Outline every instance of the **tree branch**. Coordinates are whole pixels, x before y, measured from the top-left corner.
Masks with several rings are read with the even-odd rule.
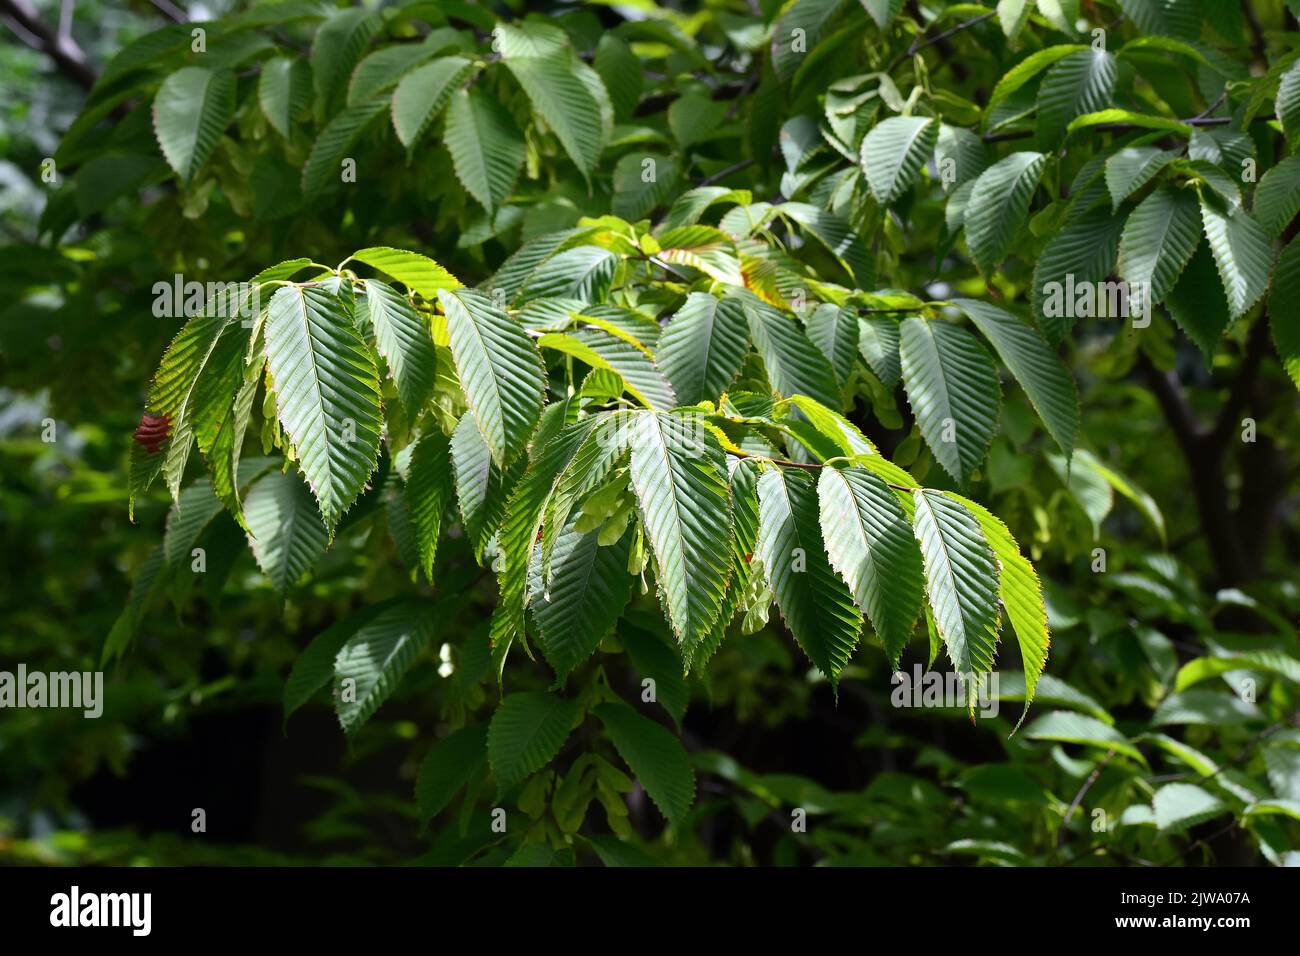
[[[63,73],[87,90],[92,88],[96,79],[96,74],[84,52],[70,35],[62,35],[44,20],[30,0],[0,0],[0,17],[24,44],[49,56]]]

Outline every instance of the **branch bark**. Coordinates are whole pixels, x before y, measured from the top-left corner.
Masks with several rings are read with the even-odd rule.
[[[69,34],[62,34],[44,20],[30,0],[0,0],[0,16],[20,40],[30,47],[48,55],[64,74],[87,90],[92,88],[96,79],[96,74],[85,53]]]

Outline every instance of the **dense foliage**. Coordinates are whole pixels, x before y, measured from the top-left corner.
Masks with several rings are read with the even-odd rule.
[[[5,116],[7,152],[26,187],[9,191],[0,339],[8,409],[0,421],[7,559],[1,658],[49,670],[107,668],[105,717],[9,711],[0,727],[10,852],[21,858],[161,861],[299,859],[477,863],[1295,863],[1300,852],[1298,408],[1300,377],[1300,33],[1287,3],[1178,0],[1003,0],[994,7],[895,0],[483,6],[453,1],[345,5],[287,0],[241,5],[208,22],[84,26],[112,55],[97,71],[75,43],[54,48],[16,2],[32,51],[6,81],[47,114],[89,87],[55,144],[33,116]],[[301,739],[335,749],[263,787],[324,792],[296,838],[224,828],[231,798],[209,781],[150,796],[169,824],[94,818],[111,769],[129,780],[157,740],[180,739],[201,762],[203,721],[252,748],[267,735],[232,721],[281,702],[288,754]],[[992,699],[912,696],[898,674],[966,674]],[[189,825],[203,807],[228,847]]]

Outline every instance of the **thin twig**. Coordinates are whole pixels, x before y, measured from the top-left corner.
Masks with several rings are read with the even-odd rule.
[[[747,168],[755,163],[754,158],[749,158],[736,163],[729,166],[724,169],[701,180],[696,184],[696,188],[708,186],[713,184],[735,173]]]

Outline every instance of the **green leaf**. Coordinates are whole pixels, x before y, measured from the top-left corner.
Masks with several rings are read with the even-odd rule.
[[[261,109],[269,124],[286,139],[290,137],[294,120],[302,116],[310,103],[312,92],[310,72],[305,61],[286,57],[278,57],[267,61],[262,66],[258,87],[258,98]]]
[[[235,106],[235,78],[227,71],[188,66],[174,72],[161,84],[153,104],[153,121],[154,131],[162,152],[168,163],[182,180],[188,183],[207,160],[233,117]]]
[[[316,637],[298,657],[284,687],[283,698],[284,719],[286,723],[289,717],[330,681],[333,675],[335,658],[346,641],[387,609],[393,606],[393,601],[368,606],[336,622]]]
[[[1115,108],[1110,108],[1083,114],[1070,121],[1067,128],[1067,133],[1072,133],[1095,126],[1110,125],[1130,126],[1155,130],[1187,137],[1194,128],[1183,122],[1165,117],[1142,114],[1127,110]]]
[[[1143,34],[1155,34],[1194,41],[1200,35],[1200,20],[1198,4],[1187,0],[1119,0],[1119,5],[1125,14]]]
[[[804,470],[774,468],[761,475],[758,483],[759,505],[759,527],[756,553],[787,626],[810,660],[835,686],[857,643],[863,622],[851,593],[828,559],[822,532],[816,484]]]
[[[963,506],[976,520],[999,565],[998,591],[1000,600],[1015,633],[1022,657],[1024,678],[1024,708],[1020,719],[1022,723],[1034,698],[1035,688],[1045,668],[1050,644],[1047,614],[1040,582],[1032,564],[1025,558],[1010,531],[1001,520],[979,504],[949,492],[948,496]]]
[[[569,156],[585,178],[590,178],[609,138],[613,120],[613,108],[598,74],[567,51],[565,55],[506,57],[504,62],[528,96],[536,112],[556,135]]]
[[[270,472],[249,487],[245,503],[245,515],[251,548],[259,567],[271,580],[277,591],[284,595],[324,553],[328,543],[328,536],[308,490],[299,477],[294,473]]]
[[[862,0],[862,4],[868,13],[882,31],[888,28],[893,19],[898,16],[902,9],[903,0]]]
[[[1295,683],[1300,683],[1300,661],[1280,651],[1262,650],[1244,652],[1226,657],[1202,657],[1193,659],[1182,666],[1176,676],[1174,690],[1180,693],[1200,682],[1237,671],[1255,671],[1279,675]]]
[[[1205,355],[1208,362],[1216,350],[1218,342],[1231,321],[1226,294],[1219,277],[1209,245],[1198,237],[1196,249],[1175,285],[1166,296],[1164,304],[1177,323]]]
[[[526,155],[525,139],[508,111],[494,99],[476,90],[458,90],[452,94],[445,127],[445,141],[452,158],[455,174],[467,191],[491,214],[502,205],[512,192]]]
[[[784,7],[780,17],[772,28],[770,46],[772,64],[779,78],[787,83],[825,35],[832,20],[844,5],[846,0],[795,0]]]
[[[503,794],[527,777],[549,763],[559,751],[582,715],[582,709],[577,703],[546,692],[516,692],[505,697],[492,716],[487,735],[488,758],[498,785],[498,793]]]
[[[684,823],[695,797],[695,779],[688,755],[677,738],[670,731],[622,703],[606,703],[598,706],[593,711],[601,720],[610,739],[624,761],[644,787],[646,792],[672,826],[677,827]]]
[[[386,104],[383,99],[348,107],[333,117],[317,137],[303,167],[301,185],[303,196],[314,196],[341,183],[344,173],[343,162],[356,139],[384,109]]]
[[[891,318],[880,316],[861,316],[859,326],[858,345],[860,353],[876,376],[885,387],[892,390],[901,377],[901,367],[899,353],[900,329],[899,322]]]
[[[1283,366],[1299,390],[1300,388],[1300,240],[1292,240],[1281,253],[1274,275],[1268,303],[1269,322],[1273,340]]]
[[[596,49],[592,64],[608,92],[616,119],[622,121],[630,117],[640,100],[644,85],[644,69],[641,61],[626,42],[612,33],[605,33],[601,37]]]
[[[605,547],[598,545],[598,532],[578,533],[571,520],[558,536],[549,564],[549,579],[543,587],[538,567],[537,595],[529,602],[539,633],[539,643],[546,659],[556,673],[557,683],[562,685],[569,674],[592,655],[603,638],[610,632],[630,599],[633,579],[627,572],[632,533],[625,533],[616,545]]]
[[[829,303],[823,303],[806,315],[805,327],[810,339],[831,363],[839,385],[845,386],[857,364],[858,353],[859,321],[854,309]]]
[[[924,601],[924,581],[921,557],[907,518],[894,493],[881,478],[861,468],[822,468],[818,484],[822,535],[831,564],[849,586],[857,605],[866,613],[883,644],[891,667],[897,668],[901,651],[911,636]]]
[[[448,440],[440,431],[429,431],[422,434],[411,454],[405,489],[405,495],[416,537],[420,558],[420,567],[427,579],[431,580],[443,518],[452,490],[452,467]]]
[[[657,346],[656,357],[660,368],[667,377],[681,404],[689,405],[704,401],[716,401],[738,374],[748,346],[748,327],[743,309],[736,300],[719,299],[708,293],[692,292],[667,324]]]
[[[1043,151],[1054,151],[1064,141],[1068,124],[1078,116],[1100,110],[1110,102],[1115,86],[1118,72],[1115,57],[1105,50],[1090,49],[1071,53],[1051,67],[1040,86],[1037,103],[1037,143]]]
[[[473,63],[457,55],[437,59],[408,73],[397,86],[391,101],[392,120],[397,137],[410,153],[422,134],[452,97],[453,93],[473,70]]]
[[[404,43],[386,47],[372,52],[363,59],[352,73],[348,88],[347,105],[352,106],[371,100],[395,86],[410,71],[433,56],[436,52],[427,42],[423,44]]]
[[[874,285],[874,263],[872,255],[850,224],[841,216],[806,203],[786,202],[777,207],[777,211],[797,223],[814,236],[836,259],[860,288],[869,288]]]
[[[436,372],[436,352],[427,320],[415,311],[408,299],[383,282],[371,279],[365,282],[368,317],[374,330],[377,350],[384,360],[398,388],[398,393],[409,415],[416,418],[433,395]]]
[[[1256,219],[1269,235],[1275,237],[1279,236],[1300,211],[1300,155],[1292,155],[1284,159],[1263,175],[1256,190],[1252,210]]]
[[[1006,157],[985,170],[974,183],[965,212],[966,237],[972,260],[981,271],[987,274],[1006,257],[1026,216],[1047,158],[1036,152],[1016,152]]]
[[[1053,711],[1038,718],[1025,728],[1024,737],[1033,740],[1043,740],[1084,745],[1123,754],[1145,765],[1146,761],[1139,750],[1122,734],[1114,728],[1093,717],[1066,711]]]
[[[1129,215],[1120,243],[1118,273],[1131,286],[1149,289],[1149,299],[1152,304],[1164,301],[1195,252],[1200,239],[1200,218],[1195,197],[1188,191],[1164,187],[1154,191]]]
[[[354,252],[348,261],[359,261],[380,271],[419,295],[427,301],[435,301],[440,290],[460,288],[461,283],[437,262],[421,254],[388,247],[371,247]]]
[[[798,394],[805,395],[828,407],[839,407],[838,389],[833,370],[828,360],[812,345],[803,329],[793,316],[763,301],[751,293],[743,292],[733,296],[741,305],[749,327],[751,340],[763,362],[770,382],[775,392],[783,397]]]
[[[934,150],[938,139],[939,125],[932,117],[898,116],[885,119],[870,130],[862,140],[860,161],[870,189],[877,202],[884,206],[889,206],[904,194],[918,178],[921,169]]]
[[[149,483],[162,469],[173,499],[178,497],[194,439],[192,414],[199,383],[209,365],[220,366],[220,356],[215,358],[219,342],[231,320],[227,314],[230,310],[213,308],[189,319],[166,349],[152,383],[147,404],[148,415],[168,419],[170,435],[158,454],[148,454],[137,444],[133,449],[132,498],[147,489]],[[151,466],[143,479],[137,477],[134,463],[138,459]]]
[[[267,356],[277,398],[279,419],[296,450],[301,470],[318,502],[327,527],[331,531],[356,498],[377,464],[381,423],[378,378],[374,358],[356,331],[346,302],[320,287],[288,286],[277,291],[270,302],[265,328]]]
[[[316,32],[310,56],[316,94],[321,115],[330,115],[341,98],[353,70],[381,25],[381,17],[376,13],[357,6],[334,10]]]
[[[537,452],[508,502],[498,541],[498,556],[501,563],[498,602],[491,619],[491,638],[495,659],[502,663],[515,638],[523,635],[528,571],[542,525],[543,511],[556,481],[600,419],[590,416],[562,428],[556,437]],[[547,411],[563,410],[564,404],[556,404]]]
[[[1202,788],[1193,784],[1168,783],[1155,792],[1153,799],[1153,810],[1158,830],[1177,832],[1229,812],[1230,808],[1222,801]]]
[[[1105,164],[1105,181],[1112,200],[1112,207],[1117,210],[1123,201],[1141,189],[1168,165],[1180,156],[1179,151],[1159,149],[1153,146],[1130,146],[1119,150],[1107,158]]]
[[[354,735],[392,693],[418,657],[426,650],[435,631],[437,617],[430,605],[404,601],[386,608],[347,638],[334,659],[335,709],[344,730],[349,736]]]
[[[538,347],[554,349],[575,357],[593,368],[603,368],[619,375],[628,391],[647,407],[666,411],[676,407],[678,401],[670,384],[647,353],[625,339],[596,328],[585,328],[575,332],[543,334],[537,341]]]
[[[1004,364],[1020,384],[1052,437],[1068,458],[1072,454],[1079,423],[1079,407],[1077,390],[1072,376],[1059,357],[1038,334],[1034,329],[1006,311],[982,301],[970,299],[953,299],[953,304],[963,311],[992,345]]]
[[[702,641],[719,616],[728,575],[732,520],[722,450],[695,417],[640,411],[629,422],[631,449],[630,474],[648,542],[654,554],[659,597],[678,641],[689,652]]]
[[[1049,47],[1036,51],[1027,57],[1002,76],[989,97],[985,110],[986,117],[991,116],[996,106],[1027,83],[1044,70],[1066,57],[1079,52],[1088,52],[1089,48],[1078,44],[1067,44]]]
[[[541,298],[571,298],[589,302],[598,302],[604,299],[609,290],[622,259],[616,252],[598,246],[584,245],[562,251],[538,265],[518,295],[519,301],[526,302]]]
[[[1032,303],[1035,316],[1049,343],[1056,346],[1063,340],[1077,319],[1076,309],[1068,294],[1068,289],[1086,287],[1090,283],[1103,283],[1115,267],[1124,220],[1101,207],[1066,225],[1051,239],[1039,258],[1034,270]]]
[[[913,528],[923,557],[929,606],[953,667],[962,675],[987,673],[993,669],[998,637],[1000,573],[997,562],[976,519],[962,506],[940,492],[918,489],[913,492],[914,509]]]
[[[1300,140],[1300,61],[1290,67],[1282,76],[1279,83],[1275,104],[1276,114],[1282,126],[1289,144],[1294,148]]]
[[[464,530],[472,545],[476,559],[480,560],[489,541],[500,525],[517,472],[514,468],[503,470],[493,458],[471,415],[463,415],[450,438],[450,454]]]
[[[1239,207],[1224,207],[1202,196],[1201,209],[1205,232],[1226,293],[1231,318],[1236,319],[1249,310],[1263,295],[1267,288],[1274,255],[1269,235],[1249,214]]]
[[[502,467],[513,461],[523,449],[541,413],[545,389],[544,370],[538,351],[518,322],[482,293],[465,289],[439,289],[437,298],[447,318],[450,345],[467,402],[494,462]]]
[[[972,181],[988,166],[988,150],[980,136],[964,128],[943,124],[939,131],[935,148],[935,162],[944,193],[950,193],[964,183]]]
[[[996,430],[1001,400],[997,371],[990,357],[970,332],[945,322],[925,320],[915,316],[904,319],[900,328],[900,357],[905,390],[923,437],[944,469],[964,485],[982,462]]]
[[[474,724],[458,729],[435,743],[421,763],[416,777],[415,794],[422,819],[428,820],[440,813],[485,764],[487,756],[487,726],[480,724]]]

